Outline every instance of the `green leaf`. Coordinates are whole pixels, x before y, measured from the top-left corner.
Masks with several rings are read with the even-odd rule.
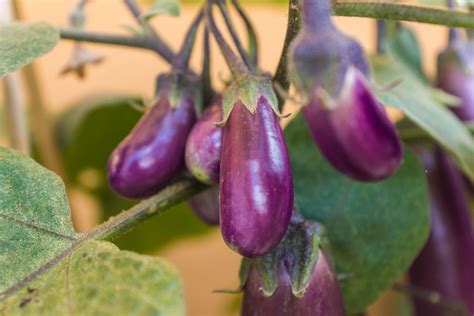
[[[123,198],[114,192],[110,187],[107,180],[106,167],[109,156],[122,139],[126,137],[143,113],[132,108],[129,103],[142,103],[139,99],[131,97],[107,96],[86,99],[70,107],[68,111],[59,117],[57,124],[57,137],[62,153],[66,171],[71,184],[92,195],[99,203],[103,220],[116,215],[124,209],[130,208],[138,202]],[[182,203],[159,217],[153,218],[113,242],[121,248],[149,254],[155,253],[160,248],[168,245],[173,241],[188,237],[205,234],[212,231],[209,227],[199,221],[186,204]]]
[[[102,241],[89,241],[64,257],[50,270],[13,296],[1,303],[0,308],[5,315],[97,315],[101,314],[120,315],[124,313],[142,315],[185,315],[183,293],[178,274],[174,267],[161,259],[138,255],[127,251],[121,251],[111,243]]]
[[[308,131],[301,115],[298,115],[285,130],[295,183],[295,197],[302,214],[305,218],[321,222],[326,228],[337,271],[343,277],[340,282],[344,296],[345,308],[348,314],[362,311],[370,304],[404,272],[421,249],[428,235],[429,222],[427,192],[423,170],[415,156],[407,150],[402,166],[396,174],[383,182],[373,183],[364,183],[351,180],[334,169],[318,151]]]
[[[28,156],[0,147],[0,276],[0,311],[9,315],[21,314],[30,315],[52,315],[74,314],[87,315],[104,313],[143,312],[150,314],[184,314],[183,297],[179,278],[175,270],[160,260],[120,251],[111,243],[92,240],[100,234],[76,234],[73,229],[64,186],[57,176],[39,165]]]
[[[150,7],[142,16],[145,20],[148,20],[156,16],[156,15],[165,14],[172,16],[176,16],[175,17],[180,15],[180,5],[178,0],[155,0],[153,4]]]
[[[0,78],[9,73],[17,70],[48,52],[55,46],[58,41],[59,37],[57,30],[48,24],[44,23],[27,24],[19,23],[10,23],[6,24],[0,24]]]
[[[451,154],[457,164],[470,178],[474,180],[474,140],[465,126],[452,113],[433,98],[431,86],[423,82],[402,64],[396,61],[389,56],[374,56],[371,60],[374,71],[375,80],[381,85],[391,82],[395,79],[402,79],[401,83],[392,89],[383,91],[375,91],[379,99],[386,105],[394,106],[404,112],[407,117],[430,135]]]

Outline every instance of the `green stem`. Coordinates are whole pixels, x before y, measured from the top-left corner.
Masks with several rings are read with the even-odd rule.
[[[153,216],[159,215],[168,209],[186,199],[192,195],[204,190],[205,186],[192,180],[184,180],[169,186],[156,195],[139,203],[130,209],[121,213],[90,231],[82,235],[81,240],[89,240],[94,239],[111,241],[123,235],[141,223]]]
[[[299,0],[289,0],[288,21],[286,34],[283,48],[281,54],[277,69],[273,78],[273,83],[279,85],[285,92],[288,91],[290,84],[287,68],[288,68],[288,54],[289,48],[294,39],[298,33],[300,28],[301,21]],[[280,109],[282,108],[284,101],[283,97],[279,94],[278,94]]]
[[[425,7],[402,4],[383,2],[338,1],[333,1],[333,11],[335,16],[343,16],[366,17],[380,19],[409,21],[422,23],[437,24],[452,27],[474,28],[474,14],[457,12],[449,10]]]

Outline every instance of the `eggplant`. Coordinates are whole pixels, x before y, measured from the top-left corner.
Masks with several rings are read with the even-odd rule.
[[[448,310],[455,315],[474,315],[474,231],[470,214],[470,207],[465,191],[462,175],[453,164],[448,156],[439,149],[434,153],[425,151],[420,154],[427,173],[429,188],[431,220],[431,231],[427,243],[410,268],[410,277],[412,285],[431,291],[436,292],[446,301],[451,302],[450,306],[438,304],[433,304],[425,300],[414,299],[416,315],[421,316],[439,316],[448,314]]]
[[[243,266],[242,272],[244,296],[241,311],[241,316],[264,316],[268,315],[277,316],[344,316],[344,309],[342,296],[336,274],[327,256],[321,243],[322,238],[319,232],[320,228],[316,223],[293,218],[292,223],[285,238],[276,249],[264,257],[250,260],[246,263],[248,267]]]
[[[370,67],[361,45],[354,39],[347,36],[339,31],[332,22],[330,2],[326,0],[316,1],[302,1],[304,17],[302,29],[290,48],[289,61],[289,69],[290,78],[303,100],[303,114],[315,142],[324,156],[338,171],[355,180],[362,181],[379,181],[391,176],[399,167],[402,161],[403,150],[394,125],[390,121],[381,103],[376,100],[368,80],[370,76]]]
[[[131,132],[116,148],[110,156],[108,164],[108,175],[109,183],[116,192],[128,198],[146,198],[157,193],[173,180],[184,167],[184,153],[187,137],[196,120],[195,107],[196,96],[191,89],[180,89],[176,92],[173,87],[173,81],[163,77],[159,81],[162,85],[159,89],[157,101],[147,110]],[[177,100],[173,98],[177,95]]]
[[[220,172],[220,216],[221,230],[224,240],[230,248],[244,256],[251,257],[264,255],[274,248],[283,237],[289,225],[293,207],[293,183],[291,169],[287,150],[282,131],[271,100],[264,94],[255,94],[260,96],[255,104],[245,104],[239,99],[233,104],[224,128]]]
[[[467,41],[456,36],[449,44],[447,48],[438,55],[437,66],[437,83],[438,87],[451,94],[460,98],[461,102],[459,106],[450,108],[462,121],[474,121],[474,41]]]
[[[222,128],[216,127],[216,123],[222,121],[222,97],[217,97],[209,108],[204,112],[202,116],[194,126],[191,131],[186,144],[185,155],[185,160],[187,168],[195,178],[204,183],[209,185],[218,183],[219,179],[219,173],[221,154],[222,136],[223,132]]]
[[[188,199],[188,203],[195,214],[206,224],[215,226],[219,225],[219,187],[215,186]]]
[[[325,105],[322,100],[315,98],[310,101],[308,105],[303,108],[303,113],[310,131],[321,152],[334,167],[342,173],[358,181],[379,181],[391,176],[400,166],[403,156],[402,147],[394,125],[389,119],[382,105],[376,100],[363,76],[355,67],[351,67],[347,72],[344,85],[338,99],[330,106]]]

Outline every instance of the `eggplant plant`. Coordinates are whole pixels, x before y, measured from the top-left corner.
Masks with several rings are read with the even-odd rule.
[[[436,7],[387,1],[374,2],[315,0],[288,0],[287,31],[275,72],[262,69],[259,43],[249,0],[206,0],[197,7],[182,4],[186,11],[196,13],[176,52],[160,34],[178,38],[173,29],[159,28],[161,14],[180,16],[181,6],[178,0],[121,1],[137,22],[128,35],[86,30],[89,16],[94,14],[88,0],[77,0],[69,13],[67,27],[56,27],[47,22],[23,22],[20,1],[6,0],[0,6],[6,21],[0,20],[0,75],[5,87],[0,136],[9,146],[0,148],[0,315],[201,315],[192,308],[187,308],[183,287],[179,269],[156,255],[173,240],[186,244],[185,236],[199,242],[198,233],[215,237],[235,257],[242,257],[237,290],[216,289],[215,300],[235,301],[227,310],[208,311],[204,314],[310,316],[375,315],[370,306],[390,290],[404,296],[403,316],[468,315],[474,314],[474,190],[474,2],[440,4]],[[132,96],[87,101],[53,117],[42,101],[33,60],[53,50],[59,41],[73,41],[71,56],[60,73],[85,80],[107,59],[89,48],[89,43],[146,49],[169,63],[170,69],[157,69],[153,99],[148,102]],[[434,24],[446,27],[446,48],[438,54],[436,77],[427,75],[417,36],[403,21]],[[333,16],[374,18],[376,52],[371,52],[346,33],[348,24],[333,22]],[[85,231],[81,230],[81,215],[69,201],[79,191],[101,207],[102,222]],[[222,57],[229,73],[216,79],[211,67]],[[201,67],[195,67],[196,41],[202,40]],[[208,264],[219,269],[219,258],[207,257]],[[399,118],[390,117],[388,107],[400,109]],[[30,98],[31,105],[24,109],[23,89]],[[196,275],[203,274],[186,253]],[[295,104],[288,116],[287,99]],[[210,51],[214,41],[220,52]],[[381,315],[394,314],[387,308]],[[24,89],[18,82],[24,76]]]

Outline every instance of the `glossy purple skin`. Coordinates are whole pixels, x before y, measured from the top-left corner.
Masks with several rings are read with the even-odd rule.
[[[175,109],[171,108],[168,97],[164,94],[159,99],[155,105],[148,109],[129,135],[123,140],[113,152],[108,162],[108,175],[109,181],[114,190],[125,197],[134,198],[145,198],[155,194],[162,189],[177,175],[184,165],[184,150],[187,137],[196,119],[194,105],[191,97],[183,98]]]
[[[255,113],[250,113],[241,102],[236,103],[224,128],[220,173],[220,214],[222,235],[229,247],[244,256],[250,257],[261,256],[267,253],[278,244],[283,237],[289,225],[293,207],[293,181],[287,149],[279,122],[266,98],[260,97]]]
[[[194,126],[190,133],[186,144],[185,155],[185,160],[187,168],[195,178],[204,183],[209,184],[216,184],[219,180],[219,173],[221,154],[221,150],[223,129],[215,126],[215,123],[222,121],[222,99],[219,98],[215,100],[213,105],[204,112],[202,116]]]
[[[390,176],[399,168],[403,155],[402,147],[394,125],[389,119],[382,105],[376,100],[361,73],[352,68],[348,73],[345,84],[338,99],[331,109],[327,109],[318,99],[314,98],[307,106],[303,107],[303,112],[312,135],[322,153],[331,164],[342,173],[356,180],[363,181],[376,181],[384,179]]]
[[[457,39],[445,50],[438,56],[438,76],[437,81],[438,87],[451,94],[460,98],[462,102],[460,106],[451,108],[454,113],[463,121],[474,121],[474,42],[467,42],[461,39]]]
[[[422,158],[427,173],[430,197],[431,225],[431,231],[430,236],[424,248],[415,261],[410,269],[410,276],[412,284],[418,287],[438,292],[445,299],[464,303],[469,315],[474,314],[474,232],[470,216],[469,204],[464,192],[464,185],[462,176],[445,154],[439,151],[435,154],[424,152]],[[423,300],[415,299],[416,316],[443,316],[446,311],[439,305],[433,305]]]
[[[219,225],[219,187],[215,186],[188,199],[188,203],[193,211],[201,220],[207,224],[215,226]]]
[[[344,316],[344,310],[342,297],[335,272],[320,249],[319,258],[314,269],[308,286],[303,297],[299,298],[295,297],[292,293],[290,277],[283,262],[279,265],[278,287],[271,297],[264,297],[261,291],[262,283],[260,275],[255,267],[251,267],[248,279],[245,285],[243,301],[241,312],[241,316],[265,316],[269,315],[276,316]]]

